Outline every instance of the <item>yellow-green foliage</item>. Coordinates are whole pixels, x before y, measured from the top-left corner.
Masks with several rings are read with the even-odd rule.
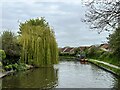
[[[23,23],[20,24],[20,37],[19,39],[22,46],[21,57],[21,61],[24,63],[28,64],[32,64],[38,67],[45,66],[52,66],[50,65],[58,63],[58,49],[54,33],[53,31],[45,20],[44,18],[39,19],[39,18],[35,19],[32,19]]]
[[[6,54],[5,54],[4,50],[1,50],[0,48],[0,61],[6,58]]]

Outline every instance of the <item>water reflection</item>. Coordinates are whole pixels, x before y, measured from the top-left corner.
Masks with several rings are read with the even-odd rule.
[[[82,64],[88,64],[88,62],[79,62]]]
[[[0,90],[2,89],[2,79],[0,77]]]
[[[88,63],[81,63],[78,61],[61,61],[60,63],[53,68],[40,68],[27,71],[23,72],[20,72],[14,75],[8,76],[3,78],[2,83],[3,88],[38,88],[54,88],[52,87],[59,88],[117,88],[114,90],[119,90],[120,86],[120,78],[113,75],[112,74],[105,71],[92,64]]]
[[[118,78],[113,78],[117,81],[114,83],[114,88],[113,86],[114,90],[120,90],[120,77],[116,77]]]
[[[8,87],[6,88],[51,88],[56,86],[58,81],[57,70],[56,70],[53,68],[38,68],[40,69],[35,69],[24,72],[20,72],[14,75],[8,76],[4,78],[3,77],[2,83],[2,87],[4,88]]]
[[[58,80],[59,84],[58,84],[57,88],[114,88],[112,87],[118,88],[118,87],[114,85],[117,83],[119,82],[115,80],[117,80],[120,79],[116,77],[110,73],[107,72],[101,69],[94,65],[89,63],[85,63],[85,64],[79,62],[73,61],[65,62],[67,61],[62,61],[58,66],[59,69],[58,74],[59,78]],[[118,84],[119,85],[120,87],[120,84]]]

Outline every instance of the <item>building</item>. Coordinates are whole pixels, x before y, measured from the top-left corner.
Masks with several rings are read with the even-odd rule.
[[[66,47],[62,48],[59,48],[59,52],[62,53],[74,54],[75,52],[75,48],[73,47]]]
[[[101,49],[105,51],[110,51],[109,45],[107,44],[101,44],[100,46],[100,50]]]

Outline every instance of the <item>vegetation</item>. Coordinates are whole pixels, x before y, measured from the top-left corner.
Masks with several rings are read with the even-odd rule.
[[[4,50],[0,50],[0,61],[1,61],[6,58],[6,54],[5,54]]]
[[[109,43],[112,50],[115,56],[119,58],[119,62],[120,60],[119,56],[120,58],[120,27],[116,29],[113,34],[110,35],[108,39],[109,39]]]
[[[120,69],[116,68],[114,68],[105,64],[98,62],[94,61],[96,60],[90,59],[89,58],[89,62],[91,62],[103,68],[103,67],[109,71],[112,72],[117,75],[120,75]]]
[[[110,1],[112,0],[106,1],[107,0],[103,1],[105,0],[100,1],[96,0],[91,0],[93,1],[86,2],[86,7],[87,5],[88,10],[85,16],[86,16],[86,19],[84,21],[90,24],[90,28],[92,29],[96,29],[100,32],[99,33],[103,31],[104,30],[105,30],[109,31],[114,29],[117,28],[120,23],[120,0],[114,0]]]
[[[74,54],[66,53],[59,53],[59,56],[67,56],[71,57],[72,55],[72,57],[76,55],[73,53]]]
[[[10,57],[10,59],[6,59],[6,55],[4,51],[5,50],[0,50],[0,67],[3,67],[4,70],[8,71],[13,70],[19,71],[28,69],[29,66],[23,63],[16,63],[12,64],[11,62],[12,62]],[[1,71],[4,71],[2,70],[1,70],[2,68],[0,68],[0,70]],[[5,63],[6,61],[6,65]]]
[[[59,51],[59,60],[65,60],[70,61],[75,59],[77,52],[78,51],[80,50],[75,49],[75,52],[73,53],[67,52],[63,52]]]
[[[0,38],[2,38],[1,42],[2,40],[2,48],[0,49],[5,50],[3,51],[5,52],[1,51],[4,55],[1,55],[4,57],[2,61],[2,62],[4,66],[7,65],[17,63],[20,57],[20,48],[17,38],[14,33],[13,33],[10,31],[4,31],[1,36]],[[5,57],[6,55],[6,59]]]
[[[75,51],[75,55],[80,54],[80,48],[76,48]]]
[[[114,0],[116,1],[100,1],[100,4],[99,1],[95,0],[94,0],[86,4],[86,5],[88,8],[89,9],[85,16],[86,16],[86,19],[84,19],[84,22],[86,22],[90,24],[90,28],[93,29],[97,29],[99,33],[105,30],[108,31],[113,30],[111,31],[115,31],[108,37],[110,38],[108,38],[111,51],[109,52],[105,52],[101,50],[96,47],[90,48],[92,49],[87,52],[87,56],[90,58],[93,58],[108,62],[116,65],[120,66],[120,57],[119,59],[120,55],[120,26],[119,28],[120,24],[120,1],[118,0],[119,1]]]
[[[50,66],[54,64],[58,63],[58,49],[57,44],[55,38],[54,32],[53,31],[50,27],[48,23],[46,22],[44,18],[39,19],[39,18],[35,19],[32,19],[28,21],[24,22],[26,23],[21,23],[20,26],[19,39],[21,46],[22,44],[21,57],[21,62],[27,64],[31,64],[37,67],[46,66]]]
[[[36,67],[48,66],[52,66],[54,64],[58,63],[58,49],[57,44],[53,30],[51,29],[49,25],[45,20],[44,18],[39,19],[39,18],[35,19],[29,19],[31,20],[24,22],[26,23],[20,23],[20,29],[19,34],[17,37],[13,32],[9,31],[4,31],[0,37],[1,43],[2,41],[2,46],[0,50],[0,65],[3,65],[3,68],[7,71],[12,70],[16,70],[16,71],[29,69],[31,66],[32,65]]]
[[[2,66],[2,63],[0,61],[0,66]]]
[[[67,56],[60,56],[59,59],[61,61],[70,61],[75,60],[75,56],[65,55]]]
[[[103,50],[98,47],[100,46],[91,46],[93,47],[89,48],[90,49],[86,51],[86,53],[87,57],[96,59],[100,58],[104,59],[102,58],[105,53],[109,54],[108,53],[110,52],[103,51]]]
[[[8,71],[12,70],[19,71],[30,69],[30,66],[26,64],[22,63],[17,64],[17,63],[13,64],[12,64],[4,66],[4,68],[7,72]]]
[[[98,60],[110,63],[111,64],[113,64],[119,66],[120,65],[120,61],[119,61],[118,57],[115,56],[113,52],[109,51],[105,51],[101,49],[97,46],[92,46],[94,47],[88,48],[90,49],[86,51],[86,54],[87,58],[97,59]]]

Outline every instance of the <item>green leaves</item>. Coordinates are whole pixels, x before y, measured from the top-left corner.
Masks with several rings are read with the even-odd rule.
[[[120,54],[120,27],[116,29],[114,33],[110,35],[108,39],[109,39],[109,42],[110,46],[116,56],[117,55],[119,58]]]
[[[0,50],[0,61],[6,58],[6,55],[4,51],[2,50]]]
[[[17,38],[13,32],[9,31],[4,31],[1,36],[2,40],[2,50],[4,50],[6,54],[6,56],[17,57],[19,57],[20,53],[19,50],[20,52],[20,46],[19,46]]]
[[[20,24],[20,28],[19,37],[20,35],[19,39],[22,46],[21,56],[21,60],[22,62],[27,64],[31,64],[37,67],[46,66],[50,66],[54,64],[58,63],[58,49],[54,33],[53,32],[49,25],[44,18],[40,18],[35,19],[30,19],[30,20]]]

